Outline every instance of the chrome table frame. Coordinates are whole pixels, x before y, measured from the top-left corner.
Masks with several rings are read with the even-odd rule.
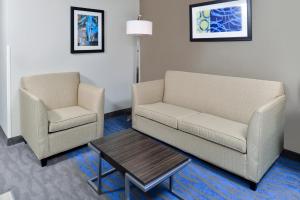
[[[188,160],[175,168],[169,171],[163,175],[152,181],[146,185],[145,185],[141,183],[136,179],[134,177],[127,173],[125,175],[125,200],[130,200],[130,184],[132,184],[139,188],[141,190],[146,193],[147,192],[163,182],[168,179],[169,179],[169,189],[171,193],[179,199],[183,199],[181,197],[176,194],[173,190],[173,183],[174,175],[182,169],[191,162],[191,159]]]
[[[100,151],[95,148],[94,146],[89,143],[88,145],[91,149],[97,153],[99,158],[98,169],[98,176],[95,177],[88,180],[88,183],[92,188],[95,191],[99,194],[101,194],[102,182],[102,178],[103,178],[117,171],[115,170],[117,169],[113,168],[111,169],[106,172],[102,173],[102,159],[103,159]],[[94,183],[97,182],[97,184]]]
[[[147,192],[163,182],[168,179],[169,179],[169,189],[171,193],[179,199],[183,199],[181,197],[176,194],[173,190],[173,183],[174,175],[182,169],[191,162],[191,158],[186,161],[175,168],[169,171],[146,185],[143,184],[128,173],[125,174],[125,200],[130,200],[130,185],[132,184],[141,190],[146,193]],[[95,177],[88,180],[88,183],[92,188],[95,191],[99,194],[102,194],[101,187],[102,189],[102,178],[103,178],[117,171],[115,170],[117,169],[113,168],[103,173],[102,172],[102,159],[101,152],[92,145],[89,142],[89,147],[98,154],[99,160],[99,165],[98,176]],[[97,182],[97,184],[94,183]]]

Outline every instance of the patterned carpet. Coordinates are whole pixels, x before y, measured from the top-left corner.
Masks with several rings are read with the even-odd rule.
[[[284,200],[282,199],[296,200],[300,200],[300,163],[281,156],[271,169],[262,180],[256,192],[250,190],[246,181],[200,160],[190,156],[193,160],[191,164],[175,176],[174,189],[180,196],[187,200],[201,199],[206,200],[264,200]],[[69,153],[68,156],[76,162],[78,167],[86,179],[96,176],[97,170],[97,164],[98,160],[96,154],[87,147]],[[103,180],[105,193],[102,197],[113,200],[122,199],[124,194],[124,179],[122,175],[118,173],[114,173]],[[178,199],[168,191],[167,183],[165,183],[145,194],[135,188],[132,189],[132,199],[138,200],[151,199],[159,200],[174,199]],[[124,129],[130,128],[130,124],[126,120],[125,116],[105,120],[105,136]],[[109,170],[110,166],[106,163],[104,163],[104,168]]]
[[[77,167],[76,162],[64,155],[58,156],[50,160],[47,167],[42,168],[34,154],[26,144],[22,143],[12,146],[6,146],[3,136],[0,132],[0,195],[8,191],[12,190],[16,200],[97,200],[102,199],[95,193],[91,189],[87,184],[85,177]]]
[[[97,200],[101,199],[108,200],[116,200],[123,199],[124,191],[124,182],[121,174],[115,173],[107,177],[103,182],[104,184],[105,194],[99,196],[87,185],[87,179],[96,175],[98,161],[95,154],[86,147],[72,151],[66,154],[58,156],[50,160],[47,167],[41,168],[36,158],[28,146],[23,143],[8,147],[5,144],[4,139],[2,134],[0,134],[0,194],[12,190],[17,200]],[[258,200],[262,199],[279,200],[300,200],[300,163],[281,157],[263,179],[256,192],[251,191],[245,181],[240,178],[192,157],[193,162],[175,177],[174,184],[175,191],[186,200],[197,199],[202,200]],[[167,190],[167,184],[163,184],[146,195],[135,188],[132,189],[132,199],[137,200],[160,200],[177,199]],[[130,128],[130,124],[126,120],[125,116],[118,117],[105,120],[105,135],[125,129]],[[105,168],[109,168],[109,164],[105,164]]]

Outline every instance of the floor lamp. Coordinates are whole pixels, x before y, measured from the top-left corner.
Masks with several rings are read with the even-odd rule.
[[[127,27],[126,29],[127,35],[131,35],[137,37],[137,54],[136,73],[136,83],[139,83],[140,81],[141,70],[140,57],[140,49],[141,47],[140,42],[140,38],[143,36],[152,35],[152,22],[150,21],[142,20],[142,16],[140,15],[139,15],[137,20],[133,20],[127,21]]]

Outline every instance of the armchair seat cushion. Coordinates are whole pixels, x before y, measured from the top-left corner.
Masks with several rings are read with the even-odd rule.
[[[168,126],[177,129],[178,127],[178,120],[186,116],[197,113],[197,112],[190,109],[188,109],[181,107],[169,104],[164,104],[166,103],[159,102],[159,103],[143,105],[137,106],[136,111],[135,111],[138,116],[144,117]]]
[[[248,126],[245,124],[226,119],[212,115],[204,113],[198,113],[196,114],[190,115],[184,118],[179,121],[179,130],[189,133],[207,140],[229,148],[233,149],[242,153],[246,153],[247,146],[246,142],[247,132]]]
[[[76,127],[96,122],[97,120],[97,114],[88,110],[85,109],[79,106],[73,106],[71,107],[56,109],[48,111],[49,129],[49,133],[52,133],[65,130]]]

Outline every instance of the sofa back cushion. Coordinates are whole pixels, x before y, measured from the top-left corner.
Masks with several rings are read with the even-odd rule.
[[[248,124],[252,115],[258,108],[274,98],[275,98],[284,94],[283,84],[279,82],[259,80],[243,78],[214,75],[195,73],[172,71],[168,71],[166,74],[165,81],[164,102],[166,103],[184,107],[196,110],[200,112],[208,113],[219,116],[236,121]]]
[[[28,91],[42,100],[46,106],[49,110],[67,107],[72,106],[76,106],[78,99],[78,89],[80,81],[80,76],[78,72],[70,72],[66,73],[48,74],[23,77],[21,83],[22,88]]]

